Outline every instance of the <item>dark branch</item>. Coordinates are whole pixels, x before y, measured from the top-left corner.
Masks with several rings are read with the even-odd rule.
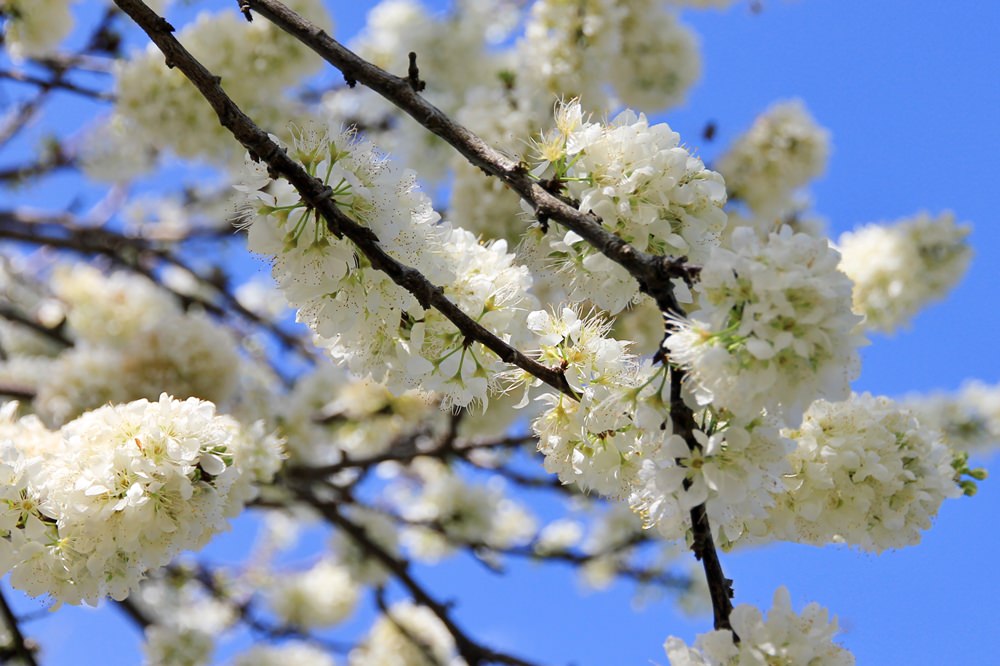
[[[508,344],[470,317],[444,295],[442,288],[433,284],[418,271],[397,261],[384,250],[373,233],[344,214],[331,199],[328,188],[319,180],[309,175],[303,167],[291,158],[231,100],[220,85],[220,81],[189,53],[172,35],[173,27],[139,0],[115,0],[116,4],[139,24],[160,50],[165,54],[167,63],[179,69],[195,86],[217,113],[220,121],[249,152],[268,164],[272,170],[290,182],[302,197],[304,202],[318,211],[326,221],[332,233],[345,236],[357,246],[374,268],[385,273],[396,283],[412,294],[425,309],[435,308],[452,322],[466,337],[484,345],[506,363],[515,365],[559,391],[575,399],[576,395],[562,371],[544,366]]]
[[[11,657],[18,658],[29,666],[37,666],[38,662],[35,657],[36,646],[30,641],[25,638],[20,628],[19,622],[1,589],[0,591],[0,614],[3,618],[3,622],[11,636],[11,642],[0,654],[4,663]]]

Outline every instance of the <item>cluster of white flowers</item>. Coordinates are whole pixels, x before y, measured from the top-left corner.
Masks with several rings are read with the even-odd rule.
[[[955,455],[940,439],[940,434],[920,424],[913,415],[888,399],[864,394],[839,403],[817,400],[809,409],[800,428],[784,433],[797,443],[790,457],[793,472],[785,480],[787,490],[757,533],[779,539],[819,545],[844,543],[875,552],[917,544],[922,530],[928,529],[943,500],[962,495]]]
[[[426,561],[435,561],[452,552],[457,543],[479,544],[501,548],[528,543],[535,534],[537,521],[522,505],[504,496],[502,485],[471,485],[436,459],[416,459],[407,471],[421,480],[417,489],[401,487],[395,489],[393,500],[403,518],[416,527],[405,529],[403,541],[414,556]]]
[[[695,262],[705,261],[725,226],[726,216],[722,209],[726,201],[725,186],[720,175],[705,168],[702,162],[680,146],[679,136],[665,124],[650,125],[645,117],[626,110],[607,125],[586,120],[578,101],[556,107],[556,130],[543,134],[536,144],[538,164],[532,173],[559,183],[579,204],[580,211],[598,214],[606,228],[644,252],[687,257]],[[533,227],[528,238],[541,269],[555,269],[557,278],[566,284],[571,301],[588,299],[614,315],[638,297],[638,286],[628,272],[571,231]]]
[[[663,447],[644,461],[630,503],[647,525],[654,526],[666,539],[684,539],[691,528],[690,509],[705,502],[711,527],[718,544],[725,549],[745,535],[753,525],[766,518],[783,488],[783,477],[792,471],[786,457],[792,448],[791,442],[780,435],[775,423],[755,422],[743,427],[732,424],[721,424],[718,430],[709,434],[697,429],[693,434],[699,446],[693,449],[678,435],[673,435]]]
[[[186,627],[182,628],[155,624],[151,624],[144,631],[145,642],[143,646],[144,662],[145,666],[200,666],[210,663],[215,647],[213,636],[207,632],[196,628]]]
[[[57,426],[87,410],[108,403],[126,402],[140,398],[154,399],[163,391],[178,397],[198,397],[221,405],[233,396],[241,363],[231,336],[204,314],[183,312],[169,295],[144,278],[124,271],[108,275],[82,263],[56,272],[51,283],[55,294],[62,301],[69,333],[77,343],[44,366],[45,370],[35,378],[36,397],[33,406],[51,425]]]
[[[237,620],[237,614],[232,606],[204,592],[203,587],[194,580],[155,574],[144,580],[130,598],[152,622],[145,628],[145,642],[143,648],[146,663],[150,666],[199,666],[210,663],[216,639]]]
[[[385,664],[397,664],[401,666],[465,666],[466,662],[457,655],[453,636],[429,608],[401,601],[391,606],[386,614],[378,619],[361,645],[351,651],[348,661],[350,666],[381,666]]]
[[[373,269],[365,256],[348,240],[338,238],[285,180],[271,180],[263,167],[247,157],[243,183],[236,188],[244,195],[250,250],[275,257],[272,273],[302,322],[307,323],[331,356],[362,378],[370,375],[397,393],[415,386],[441,394],[447,407],[486,401],[504,364],[480,343],[470,344],[463,334],[437,310],[424,310],[410,293],[395,284],[386,274]],[[515,265],[504,241],[483,245],[469,232],[441,223],[425,195],[415,190],[413,174],[397,172],[367,141],[358,141],[352,132],[308,130],[299,133],[289,153],[331,187],[334,204],[377,235],[381,247],[398,261],[414,267],[435,284],[444,285],[443,294],[484,327],[514,343],[523,331],[523,316],[536,302],[528,293],[532,280],[527,268]]]
[[[608,77],[608,67],[622,50],[622,36],[619,27],[626,10],[615,0],[586,0],[579,2],[568,0],[542,0],[533,4],[517,49],[517,61],[525,65],[516,69],[521,76],[529,79],[529,87],[549,99],[562,95],[581,98],[592,108],[605,108],[607,96],[603,89]]]
[[[281,433],[285,439],[291,460],[296,464],[321,465],[338,463],[346,455],[355,460],[369,458],[385,452],[397,438],[443,417],[431,395],[419,390],[411,390],[395,396],[383,385],[370,380],[351,377],[346,371],[329,362],[297,380],[292,391],[281,398],[277,407],[276,419]]]
[[[775,592],[772,608],[765,619],[760,610],[747,604],[741,604],[734,609],[730,617],[733,630],[718,630],[699,635],[691,648],[678,638],[670,636],[664,646],[671,666],[746,666],[762,664],[779,664],[819,666],[854,666],[855,660],[852,654],[833,642],[839,629],[836,619],[830,620],[828,611],[812,602],[799,615],[792,610],[788,588],[782,587]],[[738,643],[734,641],[733,633],[740,638]]]
[[[727,153],[720,158],[716,166],[724,177],[730,196],[746,202],[757,215],[770,216],[779,213],[789,205],[792,192],[824,172],[829,154],[829,133],[814,121],[801,102],[796,100],[777,103],[758,118],[748,132],[733,142]]]
[[[971,230],[970,225],[957,225],[953,214],[946,212],[934,218],[925,212],[912,217],[902,219],[890,224],[872,224],[842,235],[838,243],[842,257],[840,268],[855,283],[853,295],[855,312],[865,315],[865,328],[891,332],[904,325],[926,304],[944,297],[964,275],[973,253],[966,240]]]
[[[451,15],[441,18],[432,17],[422,4],[413,0],[384,0],[369,12],[364,31],[351,42],[352,49],[378,66],[397,74],[404,72],[408,66],[407,53],[417,52],[420,72],[427,85],[425,92],[435,105],[452,114],[463,105],[465,92],[490,80],[498,82],[496,72],[501,66],[499,54],[488,52],[483,46],[505,39],[518,22],[516,3],[511,0],[458,0]]]
[[[755,418],[763,409],[795,426],[806,406],[819,396],[834,400],[847,398],[850,383],[860,371],[857,349],[864,340],[853,331],[860,318],[850,312],[851,282],[837,270],[839,255],[825,240],[794,233],[788,226],[762,240],[751,227],[742,227],[733,231],[731,249],[716,248],[705,263],[695,288],[699,306],[685,319],[673,322],[674,331],[665,343],[672,361],[684,367],[699,404],[727,411],[743,422]]]
[[[330,559],[323,559],[304,572],[276,575],[267,587],[266,595],[268,606],[286,626],[307,629],[329,627],[344,621],[353,611],[358,601],[359,589],[349,570]]]
[[[246,651],[238,655],[233,659],[232,666],[287,666],[291,664],[306,666],[335,666],[336,662],[326,651],[316,646],[300,641],[290,641],[275,645],[261,644],[255,645]]]
[[[274,467],[261,458],[279,456],[278,447],[258,445],[232,418],[216,415],[213,404],[191,398],[182,402],[163,394],[157,402],[140,401],[90,411],[53,434],[45,431],[32,416],[14,423],[8,410],[2,445],[4,488],[0,504],[2,509],[0,565],[11,574],[12,584],[32,595],[47,594],[61,603],[93,603],[107,596],[123,600],[149,570],[166,564],[183,549],[201,547],[252,499],[258,470]]]
[[[545,455],[544,463],[547,471],[556,473],[564,483],[574,483],[612,497],[624,497],[637,471],[644,451],[656,449],[671,432],[669,417],[669,388],[664,369],[640,363],[628,352],[628,344],[606,336],[611,326],[606,319],[597,315],[581,318],[575,310],[566,308],[558,314],[542,311],[531,312],[526,325],[537,336],[539,360],[547,365],[562,368],[569,383],[581,397],[577,401],[561,393],[547,392],[536,398],[545,405],[545,410],[533,423],[533,430],[539,436],[538,450]],[[526,377],[521,377],[527,386],[531,384]]]
[[[976,452],[987,451],[1000,445],[1000,387],[977,381],[968,381],[955,393],[940,392],[920,395],[916,394],[906,396],[902,402],[903,406],[914,413],[922,425],[941,432],[949,446],[957,450]]]
[[[662,4],[649,0],[618,0],[618,4],[626,10],[620,25],[621,34],[621,51],[609,60],[611,80],[622,104],[628,107],[645,109],[651,111],[675,106],[683,102],[687,92],[702,73],[697,41],[693,33],[680,23],[672,12],[666,10]]]
[[[160,51],[150,44],[146,52],[121,61],[117,71],[117,96],[114,115],[107,120],[107,125],[95,129],[105,140],[85,142],[84,162],[93,177],[136,176],[106,163],[122,154],[133,156],[152,150],[169,150],[182,157],[228,162],[239,154],[238,145],[194,87],[179,70],[166,67]],[[177,37],[194,56],[214,74],[220,76],[227,93],[261,125],[277,127],[300,115],[293,103],[275,92],[286,89],[318,69],[321,61],[304,45],[267,21],[248,22],[234,10],[216,13],[202,12],[195,21],[178,32]],[[321,0],[296,0],[286,4],[325,28],[331,27],[329,17]],[[118,148],[109,148],[108,140]]]
[[[0,14],[4,19],[3,46],[15,61],[48,55],[55,51],[59,44],[71,31],[74,23],[70,8],[71,0],[0,0]]]
[[[654,110],[666,108],[682,101],[688,89],[700,74],[700,61],[693,35],[678,23],[674,14],[652,1],[628,2],[621,0],[588,0],[581,2],[566,0],[543,0],[532,4],[522,37],[516,45],[514,56],[520,84],[533,91],[535,97],[569,96],[581,98],[589,108],[605,110],[617,104],[607,93],[612,86],[626,105],[638,105]]]
[[[426,86],[421,94],[437,107],[450,114],[460,114],[468,105],[467,95],[475,95],[479,91],[500,89],[502,82],[502,73],[509,70],[509,57],[497,46],[519,22],[519,10],[514,0],[459,0],[451,4],[451,12],[434,16],[420,3],[413,0],[384,0],[369,12],[364,30],[349,43],[354,52],[390,72],[401,75],[408,70],[407,53],[417,53],[420,75]],[[383,148],[407,162],[421,164],[421,178],[440,179],[456,161],[454,151],[443,141],[427,131],[407,115],[368,89],[357,87],[332,91],[324,97],[325,110],[337,121],[362,126],[369,137]]]

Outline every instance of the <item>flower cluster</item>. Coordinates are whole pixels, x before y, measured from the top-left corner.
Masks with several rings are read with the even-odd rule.
[[[769,537],[811,544],[844,543],[875,552],[917,544],[922,530],[928,529],[943,500],[961,495],[955,454],[943,444],[938,433],[920,424],[913,415],[887,399],[864,394],[839,403],[817,400],[809,409],[800,428],[785,433],[797,443],[790,457],[793,473],[786,478],[787,489],[762,528]]]
[[[720,175],[705,168],[702,162],[680,146],[679,136],[665,124],[650,125],[645,116],[626,110],[607,125],[587,121],[577,101],[556,108],[556,130],[543,134],[536,144],[538,164],[533,173],[547,177],[578,202],[581,211],[599,215],[605,227],[640,250],[658,254],[685,256],[696,262],[705,261],[725,226],[725,187]],[[528,237],[541,268],[555,269],[573,301],[589,300],[614,315],[638,297],[638,285],[627,272],[572,231],[534,227]]]
[[[695,430],[693,434],[698,446],[693,448],[680,436],[674,434],[662,448],[643,461],[630,501],[632,507],[648,526],[654,526],[666,539],[683,539],[691,528],[690,509],[704,502],[715,538],[721,547],[728,548],[768,515],[783,487],[783,477],[792,471],[786,457],[792,448],[791,442],[782,436],[776,424],[759,421],[743,427],[733,424],[712,424],[716,429]]]
[[[160,52],[151,44],[145,52],[122,62],[117,71],[117,98],[114,116],[107,121],[114,130],[98,129],[106,139],[121,140],[120,148],[113,151],[97,142],[91,142],[97,153],[85,159],[94,163],[91,171],[97,176],[118,170],[103,168],[103,162],[122,154],[130,155],[150,149],[169,150],[182,157],[228,161],[238,154],[238,146],[194,87],[179,70],[167,67]],[[283,90],[315,71],[321,63],[308,48],[267,21],[248,22],[235,11],[213,13],[203,12],[177,36],[202,64],[221,78],[228,94],[260,124],[279,126],[300,114],[292,103],[274,92]],[[329,28],[329,18],[321,0],[296,0],[286,4],[321,25]]]
[[[276,412],[277,425],[287,444],[289,456],[293,463],[303,465],[325,465],[339,463],[345,454],[356,461],[382,454],[400,437],[426,426],[443,417],[430,394],[415,389],[395,396],[383,385],[368,379],[358,379],[328,361],[313,372],[298,379],[293,390],[279,401]]]
[[[74,21],[70,11],[70,0],[0,0],[0,13],[5,21],[2,44],[16,62],[29,57],[45,56],[53,52],[59,44],[72,30]]]
[[[447,629],[430,609],[407,602],[400,602],[390,607],[385,614],[377,620],[362,644],[350,653],[348,661],[349,666],[380,666],[384,664],[404,664],[408,666],[464,666],[466,662],[457,656],[454,639]]]
[[[839,630],[836,619],[830,621],[828,611],[812,602],[799,615],[792,610],[788,588],[782,587],[775,592],[772,608],[765,619],[759,609],[745,604],[736,607],[729,618],[734,630],[717,630],[698,636],[693,647],[689,647],[680,638],[669,637],[664,646],[671,666],[748,666],[752,664],[789,664],[817,666],[854,666],[855,660],[852,654],[832,641]],[[733,634],[739,637],[739,642],[735,642]]]
[[[718,160],[717,168],[724,176],[730,196],[746,202],[755,213],[766,216],[775,214],[788,207],[793,192],[821,174],[825,169],[829,152],[829,136],[826,130],[817,125],[800,101],[789,101],[775,104],[757,119],[749,131],[734,142],[727,153]]]
[[[674,14],[653,0],[629,1],[617,0],[625,12],[620,22],[621,38],[621,51],[609,60],[611,81],[622,104],[628,107],[646,109],[651,111],[676,106],[683,102],[687,92],[701,75],[701,63],[695,35],[677,20]]]
[[[686,319],[677,319],[665,344],[672,361],[684,367],[699,404],[727,411],[743,422],[754,418],[764,409],[795,426],[806,406],[820,395],[835,400],[849,396],[849,383],[859,372],[857,349],[863,340],[853,332],[859,318],[850,312],[851,283],[836,267],[840,257],[824,240],[797,233],[786,227],[762,240],[751,227],[740,227],[733,232],[731,249],[717,248],[704,264],[696,290],[698,306]]]
[[[146,627],[144,647],[145,663],[151,666],[199,666],[210,662],[215,648],[215,640],[238,619],[235,609],[225,602],[205,593],[201,585],[192,578],[173,578],[165,568],[146,579],[130,597],[130,601],[152,622]]]
[[[330,559],[324,559],[302,573],[276,576],[269,585],[266,594],[268,606],[286,626],[307,629],[321,628],[335,625],[343,621],[353,612],[359,597],[359,587],[352,578],[349,570]]]
[[[976,381],[968,381],[955,393],[938,392],[929,394],[906,396],[902,402],[904,407],[913,412],[922,425],[941,432],[949,446],[957,450],[968,451],[985,451],[996,447],[1000,441],[1000,387]]]
[[[958,225],[950,212],[934,218],[925,212],[914,217],[902,219],[888,225],[872,224],[842,235],[838,243],[842,257],[840,268],[855,283],[853,295],[855,312],[865,316],[864,327],[890,333],[905,324],[926,304],[944,297],[959,281],[967,269],[972,253],[966,239],[971,230],[970,225]]]
[[[396,393],[415,386],[442,394],[446,406],[485,402],[503,364],[491,350],[471,341],[437,310],[425,310],[410,293],[394,283],[385,273],[375,270],[365,256],[348,240],[337,237],[286,181],[271,179],[262,167],[248,157],[243,182],[237,189],[243,193],[251,251],[274,256],[273,275],[301,321],[307,323],[334,359],[347,365],[356,375],[383,381]],[[525,310],[536,303],[529,293],[532,280],[526,268],[515,265],[504,241],[483,245],[471,233],[440,222],[427,197],[414,189],[414,176],[394,170],[369,142],[357,140],[352,132],[300,131],[289,153],[330,187],[334,203],[377,236],[380,246],[396,260],[414,267],[435,284],[444,285],[443,294],[484,327],[510,341],[520,332]]]
[[[89,409],[108,403],[126,402],[141,398],[154,399],[163,391],[182,398],[196,397],[220,404],[226,403],[235,393],[241,361],[231,336],[207,316],[197,312],[184,312],[166,293],[144,278],[123,271],[106,276],[95,268],[80,264],[70,269],[57,271],[52,282],[55,295],[63,301],[68,333],[77,341],[74,346],[46,364],[45,370],[35,378],[36,396],[33,407],[52,425],[57,426]]]
[[[214,405],[192,398],[182,402],[163,394],[158,402],[136,401],[126,405],[101,407],[67,424],[56,433],[45,433],[31,417],[3,428],[2,471],[6,481],[1,499],[2,567],[10,571],[12,584],[32,595],[46,594],[63,603],[95,603],[105,595],[123,600],[150,569],[165,565],[183,549],[202,547],[214,533],[226,528],[226,519],[235,516],[254,495],[255,470],[271,467],[261,457],[278,457],[277,447],[256,445],[232,418],[216,415]]]
[[[566,308],[558,314],[538,310],[529,315],[527,324],[538,340],[538,358],[547,365],[562,368],[570,384],[579,395],[579,401],[560,393],[547,392],[538,397],[546,408],[532,425],[539,438],[538,450],[545,455],[544,463],[547,471],[556,473],[564,483],[573,483],[611,497],[625,497],[637,471],[644,451],[657,448],[670,433],[668,400],[669,386],[664,369],[640,363],[628,352],[628,344],[607,336],[611,323],[596,314],[582,319],[574,309]],[[520,379],[528,385],[527,378]]]
[[[335,666],[336,662],[325,650],[308,643],[300,641],[289,641],[278,645],[258,644],[236,656],[232,662],[232,666],[286,666],[290,664],[300,664],[304,666]]]
[[[523,36],[516,46],[513,56],[526,86],[536,97],[568,96],[582,98],[590,108],[609,109],[620,104],[639,105],[654,110],[677,105],[700,74],[700,62],[694,39],[690,32],[678,23],[673,14],[652,1],[594,0],[575,2],[564,0],[543,0],[532,5]],[[607,91],[610,86],[619,94],[620,102],[610,98]]]

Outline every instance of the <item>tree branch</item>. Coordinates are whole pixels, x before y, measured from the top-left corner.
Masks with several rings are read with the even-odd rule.
[[[2,590],[0,590],[0,614],[7,629],[11,635],[11,644],[4,652],[10,651],[5,655],[0,651],[0,656],[4,657],[3,661],[6,663],[8,657],[15,657],[20,659],[29,666],[37,666],[38,662],[35,657],[35,646],[25,638],[20,628],[18,619],[13,612]]]
[[[335,503],[320,501],[304,490],[298,490],[299,497],[310,504],[330,523],[340,529],[374,559],[380,562],[407,590],[416,602],[430,609],[442,623],[455,640],[457,650],[470,666],[492,663],[507,664],[511,666],[534,666],[532,662],[488,648],[472,640],[451,618],[448,605],[433,598],[415,579],[410,572],[408,562],[395,557],[370,537],[364,528],[343,517]]]
[[[165,55],[167,66],[178,68],[195,86],[217,113],[220,121],[249,152],[262,160],[294,186],[305,202],[323,216],[332,233],[345,236],[353,242],[376,269],[385,273],[397,284],[412,294],[425,309],[435,308],[452,322],[466,337],[482,344],[493,352],[504,362],[517,366],[559,391],[575,399],[576,395],[562,371],[544,366],[508,344],[470,317],[444,295],[442,288],[433,284],[418,271],[394,259],[381,246],[376,236],[368,229],[358,224],[339,209],[329,195],[329,189],[319,180],[309,175],[303,167],[292,159],[229,98],[217,78],[189,53],[172,35],[173,27],[139,0],[115,0],[116,4],[138,24]]]
[[[603,227],[599,216],[579,211],[571,202],[545,190],[528,172],[523,165],[497,151],[468,129],[453,120],[421,96],[415,88],[411,77],[395,76],[356,55],[331,37],[323,30],[276,0],[246,0],[245,4],[297,39],[343,73],[347,80],[362,83],[411,116],[422,126],[452,146],[473,165],[498,178],[530,205],[538,219],[553,219],[581,236],[597,249],[624,268],[637,279],[643,289],[658,301],[672,291],[670,277],[677,277],[677,261],[671,258],[644,253]]]

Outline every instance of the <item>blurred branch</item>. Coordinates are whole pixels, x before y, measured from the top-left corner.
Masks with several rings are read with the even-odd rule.
[[[55,89],[62,90],[96,100],[112,102],[116,99],[113,94],[84,87],[58,77],[48,79],[34,76],[21,71],[7,70],[0,70],[0,79],[6,79],[36,86],[42,90],[48,91]]]
[[[7,630],[11,636],[11,644],[4,650],[0,651],[0,656],[5,664],[11,658],[21,659],[27,666],[37,666],[38,662],[35,657],[36,646],[25,638],[20,628],[19,621],[10,606],[2,590],[0,590],[0,615]]]
[[[107,257],[117,265],[139,273],[171,292],[185,305],[196,304],[216,316],[232,313],[253,325],[268,331],[287,349],[295,351],[306,360],[314,363],[318,354],[304,339],[283,329],[276,323],[246,308],[227,287],[227,280],[203,275],[173,253],[152,240],[127,235],[104,227],[85,225],[72,215],[37,215],[20,211],[0,210],[0,238]],[[195,294],[181,293],[166,286],[148,264],[150,260],[164,262],[186,271],[202,286],[207,287],[222,300],[222,306]]]
[[[507,664],[511,666],[535,666],[532,662],[488,648],[474,641],[460,628],[456,625],[450,614],[450,605],[438,601],[427,592],[410,573],[410,563],[406,560],[395,557],[369,536],[366,530],[343,516],[337,503],[320,501],[305,490],[298,489],[299,497],[315,508],[328,522],[341,530],[372,558],[381,564],[402,584],[417,603],[428,608],[441,622],[454,639],[459,653],[470,666],[478,666],[491,663]]]

